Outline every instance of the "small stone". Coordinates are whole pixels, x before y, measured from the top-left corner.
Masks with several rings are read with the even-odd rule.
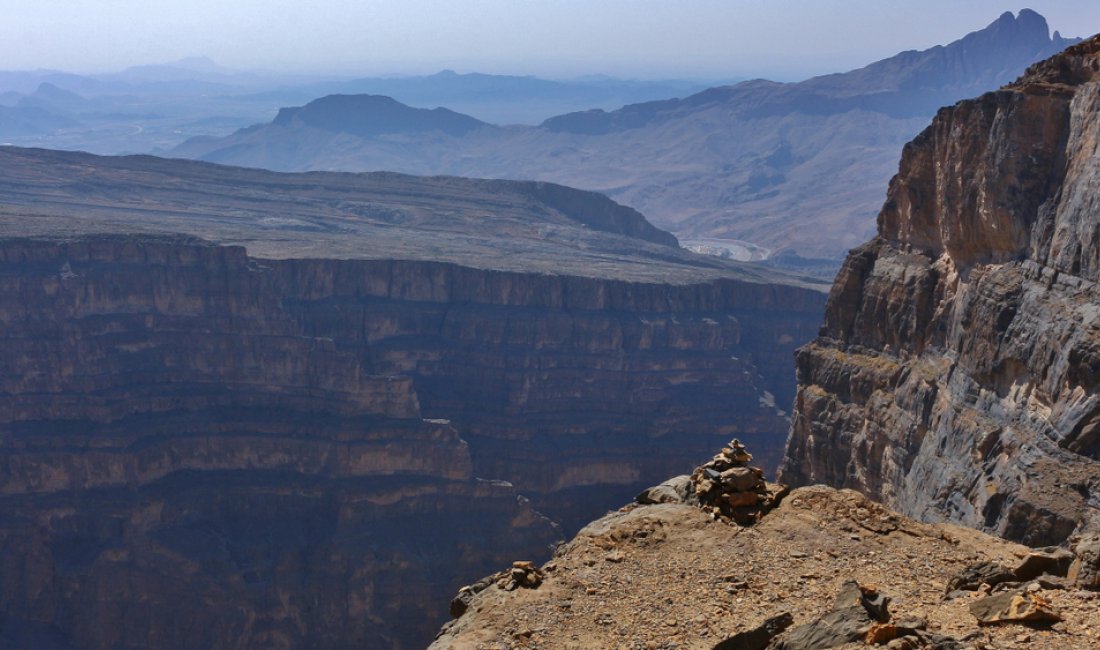
[[[723,494],[720,499],[731,507],[744,507],[753,506],[757,504],[759,500],[758,494],[749,490],[744,492],[734,492]]]
[[[1042,576],[1036,579],[1036,583],[1043,589],[1048,590],[1063,590],[1067,588],[1066,582],[1066,578],[1061,578],[1049,576]]]
[[[1085,589],[1100,590],[1100,536],[1084,538],[1076,544],[1074,551],[1075,558],[1069,568],[1067,575],[1067,581],[1079,588]]]
[[[713,650],[763,650],[777,636],[793,624],[793,616],[789,613],[785,612],[768,619],[757,628],[736,634],[720,642],[714,646]]]
[[[879,645],[884,644],[896,638],[900,635],[899,629],[894,625],[887,623],[881,623],[873,626],[866,634],[864,638],[864,643],[868,645]]]
[[[946,591],[967,590],[971,591],[978,590],[984,584],[991,586],[1004,582],[1016,581],[1016,575],[1014,571],[1002,565],[992,562],[981,562],[971,565],[949,580]]]
[[[722,485],[733,492],[743,492],[754,490],[760,481],[759,477],[751,469],[744,467],[735,467],[724,471],[719,475]]]
[[[711,492],[715,488],[715,483],[708,479],[703,479],[697,483],[695,490],[697,496],[703,496]]]
[[[620,551],[614,551],[605,556],[605,560],[612,563],[621,563],[625,558],[624,554]]]
[[[1005,592],[983,598],[970,604],[969,608],[973,616],[982,624],[1021,622],[1038,623],[1054,623],[1063,619],[1050,607],[1049,603],[1036,594],[1017,592]]]

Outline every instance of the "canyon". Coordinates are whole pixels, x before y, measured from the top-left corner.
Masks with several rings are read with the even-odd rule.
[[[793,350],[813,336],[825,300],[820,286],[805,278],[689,253],[635,212],[598,195],[549,184],[372,174],[285,174],[147,157],[112,157],[3,147],[0,151],[0,329],[5,348],[0,415],[0,549],[0,639],[15,647],[70,648],[424,647],[446,613],[446,603],[457,586],[516,557],[546,558],[552,543],[655,481],[683,470],[735,433],[778,463],[793,393]]]
[[[517,587],[506,580],[527,568],[516,564],[458,591],[453,621],[442,628],[432,649],[576,648],[584,647],[792,650],[881,647],[897,650],[1092,649],[1100,642],[1100,424],[1100,207],[1097,203],[1100,131],[1100,35],[1029,69],[1020,79],[998,91],[941,110],[928,128],[908,145],[878,219],[879,235],[850,253],[831,291],[820,336],[797,353],[798,387],[788,444],[778,479],[797,488],[767,485],[747,494],[735,485],[746,471],[731,459],[751,459],[735,440],[688,476],[673,477],[581,530],[549,563],[529,569],[540,579]]]

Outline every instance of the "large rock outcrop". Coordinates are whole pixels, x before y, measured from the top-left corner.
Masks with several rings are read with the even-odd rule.
[[[514,558],[544,559],[554,539],[661,478],[685,471],[733,434],[778,455],[787,421],[777,405],[794,397],[783,366],[817,320],[825,296],[787,276],[769,284],[748,269],[681,251],[637,213],[595,195],[549,185],[379,175],[288,175],[150,158],[116,158],[0,148],[0,363],[0,646],[47,648],[413,648],[426,646],[457,586]],[[564,523],[557,529],[539,510]]]
[[[1033,558],[1023,546],[952,524],[921,524],[896,514],[853,491],[813,486],[795,490],[753,527],[730,526],[693,504],[669,503],[625,507],[588,525],[538,570],[541,580],[531,588],[514,588],[505,580],[484,580],[461,592],[455,620],[442,629],[431,650],[472,650],[608,648],[673,648],[695,650],[800,650],[878,648],[897,650],[935,650],[1018,647],[1039,650],[1087,650],[1095,647],[1100,625],[1094,594],[1065,587],[1062,577],[1049,576],[996,586],[997,593],[987,597],[990,584],[964,591],[948,590],[954,578],[974,565],[1016,567]],[[1055,626],[1034,615],[1036,610],[1063,620]],[[1007,612],[995,608],[1003,600],[1017,601]],[[998,623],[982,627],[992,611]]]
[[[796,484],[821,483],[854,488],[913,517],[961,522],[1032,544],[1058,543],[1079,531],[1100,526],[1100,193],[1100,162],[1100,38],[1093,38],[1035,67],[1006,88],[941,110],[930,127],[907,146],[878,221],[879,236],[850,254],[834,284],[819,338],[798,353],[799,391],[781,479]]]

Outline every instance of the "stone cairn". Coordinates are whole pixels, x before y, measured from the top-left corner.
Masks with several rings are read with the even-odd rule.
[[[510,571],[505,571],[498,575],[497,585],[507,591],[512,591],[518,587],[531,588],[537,588],[541,583],[544,577],[543,572],[530,561],[515,561]]]
[[[752,525],[766,512],[776,505],[788,491],[786,487],[766,482],[762,468],[749,466],[753,457],[738,439],[734,439],[709,461],[696,469],[691,476],[691,484],[701,507],[717,520],[742,525]]]

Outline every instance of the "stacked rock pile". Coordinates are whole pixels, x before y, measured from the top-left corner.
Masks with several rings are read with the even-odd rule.
[[[754,523],[766,512],[776,505],[787,492],[787,487],[766,482],[762,468],[749,466],[753,457],[738,439],[734,439],[709,461],[696,469],[691,476],[694,496],[698,499],[701,507],[711,513],[712,518],[747,526]]]
[[[511,591],[519,587],[532,588],[536,588],[541,584],[544,577],[542,570],[535,566],[534,562],[526,561],[515,561],[510,571],[505,571],[498,575],[497,585],[507,591]]]

